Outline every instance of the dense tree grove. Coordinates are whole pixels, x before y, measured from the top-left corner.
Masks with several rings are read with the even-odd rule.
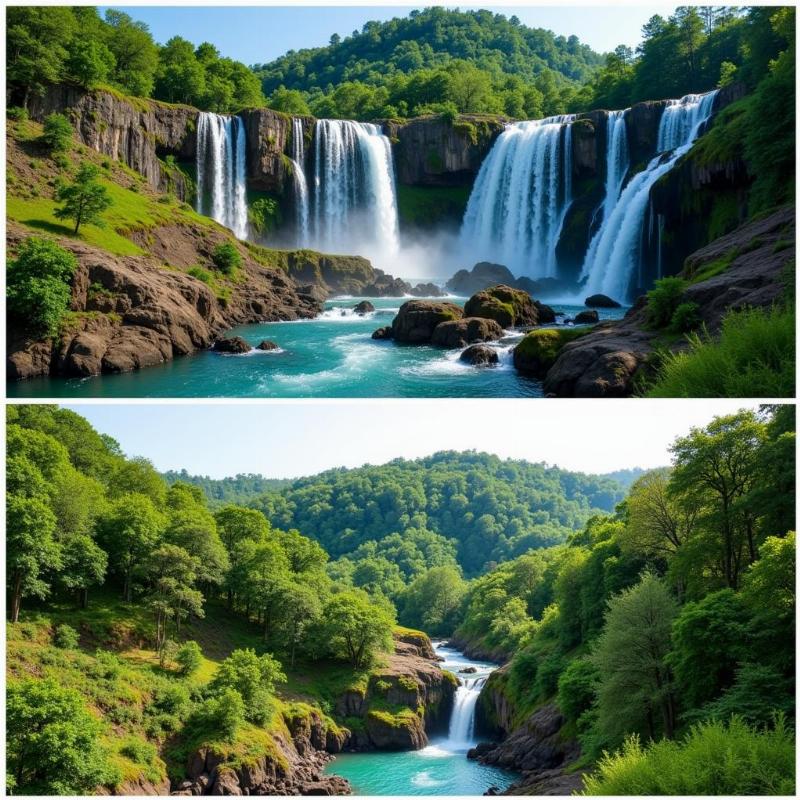
[[[235,111],[247,106],[262,105],[264,101],[258,77],[244,64],[222,56],[212,44],[204,43],[196,46],[177,35],[161,46],[156,44],[146,25],[117,10],[108,9],[102,19],[96,7],[15,7],[8,10],[7,19],[7,101],[26,106],[31,96],[43,94],[48,85],[62,82],[88,88],[107,86],[135,96],[150,97],[168,102],[192,104],[202,109],[220,112]]]
[[[795,519],[794,510],[795,413],[792,405],[722,416],[674,441],[672,467],[640,476],[613,515],[595,518],[565,545],[524,555],[469,583],[461,609],[458,637],[491,654],[512,656],[505,689],[517,709],[531,708],[552,697],[578,732],[586,764],[620,747],[633,734],[641,744],[666,738],[679,740],[692,724],[730,721],[732,715],[755,728],[772,727],[782,713],[790,721],[794,714]],[[609,783],[593,783],[599,793],[614,793],[612,778],[635,761],[642,770],[663,751],[637,750],[638,744],[629,746],[625,756],[605,761]],[[715,727],[696,729],[690,747],[710,746]],[[745,727],[729,736],[749,737]],[[775,740],[785,741],[786,733],[780,728]],[[685,792],[703,791],[688,782]]]

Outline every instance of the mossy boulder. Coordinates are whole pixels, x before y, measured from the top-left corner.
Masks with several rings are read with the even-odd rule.
[[[429,343],[437,326],[442,323],[461,319],[464,314],[463,309],[452,303],[439,301],[421,300],[411,300],[402,305],[392,323],[392,338],[399,342],[420,344]]]
[[[536,303],[527,292],[501,284],[480,291],[473,295],[464,306],[464,314],[468,317],[480,317],[493,320],[504,328],[540,324],[540,309],[548,308]]]
[[[449,348],[460,348],[474,343],[492,341],[499,339],[503,336],[503,329],[495,320],[475,317],[468,317],[460,319],[441,323],[434,329],[431,341],[433,345]]]
[[[422,717],[409,709],[403,709],[396,712],[385,710],[370,710],[366,718],[366,729],[373,744],[377,749],[386,750],[419,750],[429,742],[425,733]]]
[[[518,370],[526,373],[542,379],[555,362],[561,350],[565,345],[586,333],[586,329],[562,328],[548,328],[529,332],[516,347],[513,352],[514,367]]]

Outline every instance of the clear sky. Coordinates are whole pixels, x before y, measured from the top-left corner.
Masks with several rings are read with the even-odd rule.
[[[334,467],[384,463],[396,457],[417,458],[442,450],[480,450],[508,458],[542,461],[573,470],[600,473],[638,466],[648,468],[669,464],[668,448],[676,436],[685,434],[693,426],[706,424],[715,416],[754,406],[738,400],[601,400],[560,402],[496,399],[445,401],[300,401],[260,403],[164,404],[66,404],[89,420],[97,430],[117,438],[126,454],[149,457],[159,470],[186,468],[190,473],[222,477],[252,472],[279,479],[310,475]]]
[[[197,44],[203,41],[211,41],[224,55],[248,64],[265,63],[288,51],[326,45],[333,32],[345,37],[371,20],[383,21],[399,16],[406,16],[415,6],[321,7],[297,6],[291,7],[114,6],[148,24],[156,40],[162,43],[177,34]],[[515,13],[526,26],[547,28],[563,36],[576,35],[598,52],[608,52],[621,43],[633,47],[639,43],[642,25],[654,14],[666,15],[674,10],[675,5],[511,6],[459,5],[460,9],[485,8],[510,16]]]

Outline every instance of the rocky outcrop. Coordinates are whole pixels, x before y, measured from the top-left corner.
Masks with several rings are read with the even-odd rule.
[[[85,243],[67,238],[58,239],[58,244],[74,253],[79,263],[72,282],[71,315],[57,341],[29,337],[13,319],[9,327],[7,373],[9,378],[20,379],[51,374],[83,377],[108,372],[123,372],[151,366],[210,346],[224,330],[242,324],[313,317],[322,309],[318,302],[302,292],[282,270],[263,267],[242,250],[242,280],[232,285],[230,297],[220,301],[206,284],[179,269],[164,269],[158,255],[157,235],[151,231],[153,256],[115,256]],[[199,253],[207,263],[217,243],[228,240],[222,230],[173,225],[165,236],[173,267],[197,263]],[[8,225],[8,246],[11,251],[30,233],[14,223]]]
[[[480,317],[493,320],[504,328],[551,323],[556,320],[552,309],[532,299],[527,292],[504,285],[497,285],[481,291],[472,296],[464,305],[464,314],[468,317]]]
[[[248,342],[239,336],[218,339],[213,345],[213,349],[218,352],[233,354],[241,354],[249,352],[251,348]]]
[[[480,344],[476,344],[468,347],[460,354],[459,360],[473,366],[491,366],[499,363],[499,357],[497,351],[493,348]],[[459,672],[470,672],[469,668]],[[474,668],[470,671],[474,672]]]
[[[436,284],[428,282],[429,283],[420,283],[410,289],[410,294],[413,296],[423,298],[436,298],[444,296],[444,292]]]
[[[292,118],[285,114],[267,108],[245,109],[240,114],[245,124],[247,150],[246,157],[248,186],[252,189],[282,195],[291,188],[292,178],[292,165],[287,155],[291,150]]]
[[[393,143],[393,152],[398,182],[405,185],[422,186],[470,186],[496,138],[504,128],[503,118],[481,115],[460,115],[453,123],[441,116],[429,116],[417,118],[404,123],[390,121],[384,122],[384,128]]]
[[[785,291],[783,276],[788,264],[794,259],[794,208],[787,207],[759,220],[747,224],[696,252],[685,262],[685,275],[696,282],[688,285],[680,301],[697,304],[698,317],[712,335],[719,331],[723,318],[728,312],[749,307],[769,307],[783,296]],[[621,321],[602,322],[583,337],[564,346],[544,380],[544,393],[555,396],[622,397],[633,393],[637,373],[646,365],[660,333],[647,328],[646,296],[642,296]],[[704,280],[696,280],[705,271],[719,272]],[[685,340],[671,344],[672,350],[686,347]]]
[[[455,273],[446,283],[446,288],[458,295],[470,296],[491,286],[501,284],[514,287],[516,279],[508,268],[503,265],[486,262],[478,262],[471,270],[463,269]]]
[[[324,767],[332,758],[331,753],[341,750],[329,748],[330,726],[316,710],[312,709],[299,715],[291,715],[286,718],[286,730],[271,733],[271,746],[261,755],[249,759],[244,763],[228,762],[222,753],[213,747],[203,747],[191,754],[186,767],[186,778],[174,787],[172,795],[350,795],[350,784],[342,777],[323,774]]]
[[[495,320],[473,317],[466,317],[461,319],[441,323],[436,326],[431,337],[431,344],[452,349],[464,347],[474,343],[492,341],[502,338],[503,330]]]
[[[430,342],[436,327],[441,323],[461,319],[464,313],[462,308],[450,302],[425,300],[411,300],[403,304],[400,308],[392,323],[392,336],[396,341],[414,344],[421,344]]]
[[[83,144],[109,157],[122,162],[145,177],[151,186],[162,191],[172,190],[180,199],[185,199],[186,187],[182,180],[166,170],[159,157],[170,153],[181,159],[190,159],[195,157],[197,109],[188,106],[168,104],[140,98],[130,98],[103,90],[89,91],[65,85],[49,86],[44,94],[29,101],[29,111],[32,118],[41,121],[50,113],[65,113],[73,122],[78,140]]]
[[[620,303],[605,295],[601,294],[595,294],[585,298],[585,306],[592,308],[620,308]]]

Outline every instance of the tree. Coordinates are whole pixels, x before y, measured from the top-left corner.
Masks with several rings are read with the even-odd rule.
[[[100,745],[100,724],[84,707],[83,698],[74,690],[60,687],[52,678],[9,682],[6,701],[6,721],[8,776],[15,793],[49,795],[89,794],[114,777],[106,756]]]
[[[317,623],[322,611],[322,604],[317,589],[307,584],[301,583],[294,583],[287,586],[285,597],[284,609],[279,622],[289,648],[290,664],[294,668],[296,651],[302,644],[308,632]]]
[[[677,612],[677,604],[659,579],[648,572],[637,585],[618,594],[609,601],[605,626],[595,644],[591,658],[600,675],[597,696],[600,728],[611,738],[619,742],[625,733],[639,729],[653,740],[660,730],[669,738],[675,731],[676,711],[672,676],[666,659],[670,651],[671,626]]]
[[[81,86],[92,88],[108,79],[116,64],[116,59],[111,51],[104,42],[90,39],[88,42],[73,40],[69,49],[69,56],[65,66],[68,72]]]
[[[456,614],[467,591],[467,585],[461,575],[460,569],[456,566],[433,567],[415,579],[403,594],[403,619],[412,626],[420,627],[434,635],[451,635],[457,626]]]
[[[8,310],[11,315],[24,322],[25,327],[37,334],[51,336],[56,335],[61,319],[68,308],[71,298],[70,282],[77,267],[77,260],[73,254],[50,240],[38,237],[29,237],[19,246],[16,259],[10,262],[7,277],[7,288]]]
[[[91,586],[101,584],[104,580],[108,563],[108,557],[105,551],[97,545],[88,534],[77,534],[67,538],[63,545],[62,554],[62,570],[59,575],[59,579],[63,586],[69,590],[76,592],[80,608],[88,608],[88,591]]]
[[[56,188],[55,199],[59,202],[64,203],[63,207],[55,209],[54,216],[59,219],[69,219],[75,222],[74,232],[77,236],[81,224],[91,224],[102,225],[103,221],[101,216],[113,203],[106,187],[97,180],[98,172],[97,168],[89,163],[84,163],[79,169],[74,182],[70,184],[62,184]]]
[[[201,649],[196,641],[190,640],[181,645],[176,654],[175,659],[178,664],[182,674],[189,676],[195,673],[201,667],[203,658]]]
[[[245,718],[257,724],[263,724],[269,712],[270,699],[274,692],[276,683],[285,682],[286,678],[278,661],[269,654],[257,656],[253,649],[239,649],[234,651],[220,665],[209,687],[210,691],[219,696],[230,689],[236,691],[244,701]]]
[[[310,115],[310,108],[302,92],[297,90],[289,89],[283,86],[278,86],[267,99],[267,107],[271,108],[284,113],[294,115]]]
[[[145,23],[135,21],[128,15],[116,9],[106,9],[105,20],[109,29],[107,44],[115,59],[115,65],[112,73],[113,81],[125,91],[133,95],[145,97],[151,96],[158,62],[158,49]]]
[[[395,621],[393,612],[389,604],[370,597],[364,590],[351,589],[332,596],[324,606],[320,626],[322,639],[328,643],[330,650],[335,657],[346,659],[355,669],[361,669],[372,663],[378,653],[387,651],[391,645],[391,634]]]
[[[133,597],[133,587],[136,570],[144,567],[147,559],[158,545],[164,529],[164,519],[148,497],[140,494],[128,494],[121,497],[112,503],[108,511],[98,522],[98,538],[108,554],[113,569],[122,578],[123,588],[122,594],[125,601],[131,602]]]
[[[569,722],[576,722],[587,711],[591,708],[595,700],[599,675],[596,665],[588,658],[581,658],[571,661],[559,677],[557,701],[559,708]]]
[[[73,134],[73,128],[68,118],[62,114],[52,113],[45,118],[43,128],[42,140],[52,153],[61,153],[65,152],[69,149],[72,142]]]

